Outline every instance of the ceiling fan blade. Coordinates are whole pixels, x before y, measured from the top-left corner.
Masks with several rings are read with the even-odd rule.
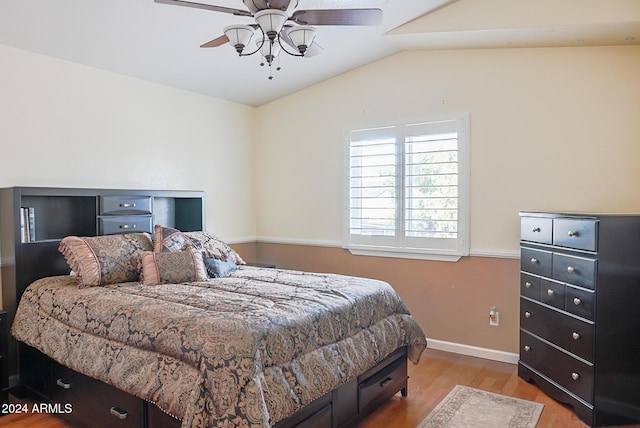
[[[251,11],[231,8],[220,6],[199,3],[181,0],[155,0],[156,3],[166,4],[171,5],[182,6],[207,10],[218,12],[228,13],[239,16],[252,16]]]
[[[225,35],[223,35],[206,43],[200,46],[202,48],[217,47],[229,42],[229,38]]]
[[[382,21],[382,9],[371,8],[369,9],[335,9],[313,10],[301,10],[295,11],[290,19],[299,24],[306,25],[343,25],[364,26],[379,25]]]

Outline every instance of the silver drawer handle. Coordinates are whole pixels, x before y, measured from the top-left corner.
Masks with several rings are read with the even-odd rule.
[[[67,390],[71,388],[71,383],[66,382],[61,379],[57,379],[56,382],[56,384],[62,388]]]
[[[531,347],[527,345],[525,345],[523,349],[524,349],[525,352],[529,352],[531,349]]]
[[[530,288],[532,287],[532,283],[528,282],[525,283],[525,288],[529,289]]]
[[[568,266],[567,268],[567,272],[570,273],[575,273],[575,269],[576,270],[573,266]]]
[[[537,232],[541,232],[541,228],[539,227],[534,227],[533,229],[532,227],[532,232],[537,233]]]
[[[120,207],[125,208],[131,208],[136,207],[136,204],[134,203],[122,203],[121,202]]]
[[[534,264],[538,264],[538,262],[539,262],[537,258],[531,258],[531,263]]]
[[[548,289],[547,293],[549,297],[550,296],[553,296],[555,293],[553,289]]]
[[[379,383],[379,385],[382,389],[383,388],[393,381],[393,378],[389,377],[387,377]]]
[[[137,226],[134,224],[131,225],[127,224],[122,224],[118,226],[120,227],[118,228],[123,229],[135,229]]]
[[[571,375],[572,379],[575,381],[577,381],[580,377],[581,376],[577,373],[573,372]]]
[[[529,312],[527,310],[524,314],[525,318],[529,318],[533,315]]]
[[[576,297],[576,298],[573,299],[573,301],[574,305],[578,306],[582,303],[581,299]]]
[[[119,419],[123,420],[127,418],[128,414],[126,411],[120,408],[116,407],[111,407],[110,412],[110,414],[118,418]]]
[[[573,231],[569,230],[568,232],[568,236],[571,237],[575,237],[579,236],[579,235],[578,231]]]
[[[575,340],[579,340],[581,336],[580,335],[579,333],[575,332],[573,333],[572,334],[572,338]]]

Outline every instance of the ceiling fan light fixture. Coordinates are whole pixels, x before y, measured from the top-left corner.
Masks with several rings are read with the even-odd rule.
[[[250,26],[244,25],[232,25],[224,28],[224,33],[229,40],[229,44],[233,46],[240,55],[246,46],[248,45],[254,33],[254,29]]]
[[[257,23],[265,34],[269,37],[270,40],[274,40],[282,29],[285,23],[288,19],[287,13],[280,10],[270,9],[264,9],[266,10],[261,10],[255,13],[254,17]]]
[[[304,54],[309,46],[312,44],[316,34],[316,30],[314,27],[307,25],[294,26],[288,33],[287,33],[292,42],[296,47],[301,54]]]
[[[271,64],[275,57],[281,52],[281,47],[279,43],[275,43],[267,39],[258,39],[255,44],[259,47],[261,55],[263,56],[268,64]]]
[[[260,10],[267,9],[269,6],[267,1],[265,0],[243,0],[244,5],[253,13],[254,13]]]

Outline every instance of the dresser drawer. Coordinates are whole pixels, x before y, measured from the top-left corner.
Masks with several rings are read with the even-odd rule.
[[[553,253],[553,278],[560,281],[587,288],[594,289],[596,280],[596,260],[592,259],[572,256],[558,253]]]
[[[565,284],[543,279],[542,278],[540,288],[540,296],[539,300],[544,303],[555,307],[560,309],[564,309],[565,305]]]
[[[143,232],[152,233],[152,216],[109,216],[99,218],[99,229],[101,234],[105,235],[126,233]]]
[[[538,277],[523,273],[521,273],[521,279],[520,283],[521,287],[521,295],[537,300],[541,299],[540,298],[540,287],[541,279]]]
[[[152,214],[152,201],[151,197],[145,196],[140,197],[136,196],[100,196],[100,215],[135,215]]]
[[[521,299],[521,311],[520,324],[521,328],[526,330],[549,341],[566,350],[588,361],[593,361],[593,343],[594,327],[592,323],[586,322],[549,308],[525,299]]]
[[[535,217],[522,216],[521,219],[521,240],[546,244],[552,244],[552,239],[553,223],[551,218]]]
[[[521,250],[521,270],[530,273],[538,275],[550,277],[552,272],[552,253],[548,251],[539,250],[523,247]]]
[[[521,330],[520,341],[520,359],[525,363],[554,381],[574,394],[591,404],[594,402],[593,397],[593,366],[585,363],[573,357],[543,341]]]
[[[553,227],[553,244],[559,246],[590,251],[597,251],[597,229],[598,221],[589,219],[575,219],[559,218],[554,220]]]
[[[593,291],[581,289],[575,287],[567,286],[565,294],[565,310],[576,315],[590,320],[594,320],[595,298],[595,292]]]

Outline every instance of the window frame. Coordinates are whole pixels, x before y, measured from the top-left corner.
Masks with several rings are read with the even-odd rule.
[[[469,157],[470,147],[469,114],[458,114],[385,124],[349,126],[345,131],[344,145],[345,179],[343,221],[343,247],[356,255],[364,255],[416,259],[448,261],[458,261],[461,257],[469,255],[469,222],[470,164]],[[405,222],[405,200],[404,196],[405,162],[406,129],[410,126],[436,124],[441,122],[453,122],[457,132],[458,202],[457,238],[419,238],[403,236],[391,238],[386,236],[351,235],[351,133],[379,129],[395,128],[395,146],[400,165],[396,161],[396,169],[403,175],[396,187],[404,189],[396,197],[396,221]],[[422,245],[418,246],[408,245],[415,239]]]

